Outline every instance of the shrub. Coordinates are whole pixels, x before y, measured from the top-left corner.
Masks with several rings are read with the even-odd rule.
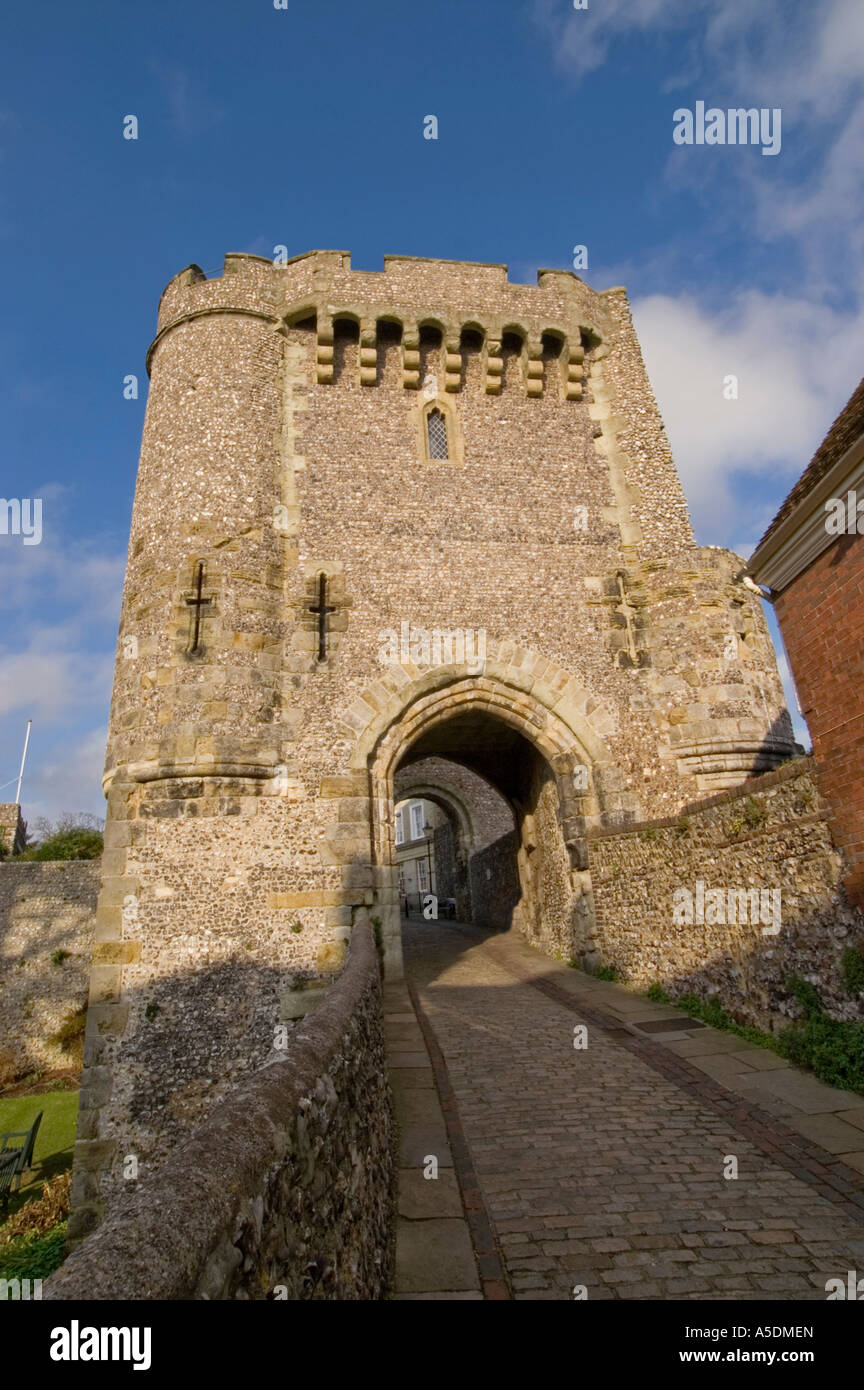
[[[100,831],[84,827],[72,827],[57,832],[44,840],[37,846],[23,851],[18,859],[36,861],[87,860],[97,858],[103,853],[103,837]]]
[[[864,952],[860,947],[850,946],[844,951],[841,961],[841,969],[844,983],[849,993],[855,995],[864,992]]]
[[[811,1069],[822,1081],[843,1089],[864,1093],[864,1026],[861,1022],[835,1020],[824,1014],[818,992],[812,984],[794,975],[787,978],[787,987],[802,1007],[803,1017],[781,1031],[778,1040],[778,1051],[794,1064]]]
[[[811,1014],[780,1033],[778,1051],[794,1064],[810,1068],[824,1082],[842,1089],[864,1093],[864,1025],[857,1021],[849,1022],[835,1020],[823,1014]]]
[[[756,797],[751,795],[745,800],[743,808],[744,817],[748,826],[752,829],[758,828],[767,818],[767,809],[763,803],[759,801]]]
[[[653,1002],[661,1004],[667,1004],[671,1002],[670,997],[659,982],[654,982],[648,988],[646,992],[646,997]]]
[[[820,1015],[822,1011],[822,1005],[819,993],[812,984],[793,974],[787,977],[786,984],[787,989],[801,1006],[805,1017],[814,1017]]]
[[[598,966],[593,973],[596,979],[604,981],[615,982],[620,981],[620,974],[618,968],[612,964],[608,966]]]
[[[45,861],[91,859],[100,857],[103,849],[102,821],[90,814],[80,812],[76,813],[64,813],[55,823],[41,817],[35,822],[36,838],[34,842],[28,834],[25,839],[25,846],[15,858],[20,861]]]
[[[67,1228],[67,1222],[63,1221],[45,1235],[27,1235],[7,1245],[0,1245],[0,1279],[47,1279],[63,1262]]]

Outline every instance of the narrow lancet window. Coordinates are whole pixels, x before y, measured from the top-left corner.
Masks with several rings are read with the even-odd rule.
[[[434,408],[428,412],[426,423],[428,455],[430,459],[448,459],[447,424],[443,413],[438,408]]]

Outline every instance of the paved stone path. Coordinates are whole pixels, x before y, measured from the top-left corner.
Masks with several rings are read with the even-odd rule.
[[[599,982],[542,956],[513,933],[492,934],[445,922],[404,925],[407,980],[384,989],[390,1056],[402,1140],[396,1297],[573,1299],[575,1287],[592,1299],[826,1299],[825,1281],[864,1267],[864,1098],[827,1087],[763,1049],[691,1022],[622,988]],[[431,1155],[439,1158],[439,1179],[423,1179],[423,1164]],[[587,1026],[587,1048],[574,1049],[574,1027]],[[737,1180],[723,1175],[737,1160]]]

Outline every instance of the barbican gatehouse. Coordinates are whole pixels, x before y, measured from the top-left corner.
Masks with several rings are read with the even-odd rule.
[[[586,836],[600,828],[675,814],[686,802],[735,786],[794,752],[791,727],[758,594],[744,582],[744,560],[722,549],[698,546],[622,288],[596,292],[570,271],[540,270],[536,286],[509,282],[506,266],[386,256],[382,272],[354,271],[345,251],[311,251],[279,265],[252,255],[229,255],[217,279],[189,266],[166,287],[148,360],[151,379],[130,538],[104,783],[108,806],[73,1194],[73,1237],[93,1229],[121,1184],[124,1156],[160,1160],[215,1102],[271,1055],[275,1028],[297,1015],[296,997],[335,978],[358,922],[375,924],[387,978],[401,974],[399,897],[394,830],[396,801],[423,797],[442,809],[450,838],[452,896],[482,922],[506,892],[511,924],[547,952],[584,960],[597,945]],[[398,649],[383,663],[381,632],[401,633],[405,624],[431,632],[483,633],[483,647],[418,662]],[[484,854],[497,872],[471,872]]]

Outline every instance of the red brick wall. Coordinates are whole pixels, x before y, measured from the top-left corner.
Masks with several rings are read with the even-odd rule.
[[[835,841],[847,858],[846,888],[855,903],[864,907],[864,536],[841,536],[781,593],[775,606],[802,707],[813,740],[819,783],[831,808]]]

